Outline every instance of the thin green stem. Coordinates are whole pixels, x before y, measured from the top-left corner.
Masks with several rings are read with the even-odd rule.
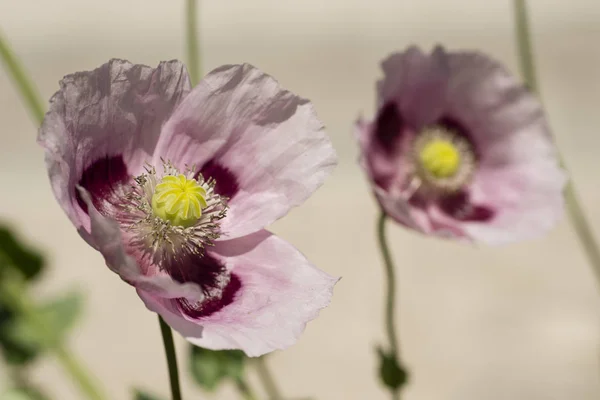
[[[256,370],[259,377],[268,396],[269,400],[282,400],[283,396],[277,386],[274,378],[270,371],[269,371],[265,357],[264,356],[256,359],[255,362]]]
[[[598,283],[600,286],[600,250],[593,234],[592,230],[582,206],[575,186],[571,178],[565,188],[565,198],[567,210],[571,223],[577,235],[595,275]],[[515,26],[517,44],[519,55],[521,71],[523,78],[530,89],[540,95],[537,80],[533,49],[530,32],[526,0],[514,0]],[[564,169],[568,171],[563,158],[559,152],[559,157]]]
[[[395,355],[398,360],[399,357],[399,349],[396,331],[394,314],[396,292],[395,283],[395,275],[394,266],[387,243],[385,229],[385,225],[387,218],[385,213],[382,211],[378,221],[377,231],[380,248],[384,261],[386,271],[387,293],[386,300],[385,325],[391,351]]]
[[[171,400],[182,400],[179,380],[179,376],[175,348],[171,329],[164,321],[162,317],[158,316],[167,362],[169,371],[169,375],[171,391]]]
[[[528,20],[529,22],[526,0],[514,0],[516,37],[518,48],[521,72],[524,80],[531,90],[538,93],[538,88],[535,64],[532,47],[530,30]]]
[[[35,327],[39,335],[39,343],[54,354],[62,367],[71,377],[85,397],[91,400],[103,400],[105,398],[83,366],[61,341],[57,341],[49,331],[47,325],[43,320],[33,304],[27,296],[24,284],[17,274],[8,272],[3,277],[2,287],[0,289],[0,293],[7,304],[16,312],[24,317],[31,326]]]
[[[198,9],[196,0],[187,0],[186,15],[186,35],[187,57],[188,69],[192,85],[196,85],[200,79],[200,63],[199,48],[197,36],[197,25]]]
[[[243,397],[246,400],[257,400],[257,398],[254,393],[252,389],[248,383],[244,378],[241,377],[236,380],[236,386],[239,392]]]
[[[386,297],[385,322],[385,326],[388,338],[390,350],[390,355],[395,359],[399,366],[401,365],[399,347],[395,322],[395,308],[396,294],[395,273],[394,266],[387,242],[385,230],[385,225],[387,218],[385,212],[381,211],[377,226],[377,232],[378,240],[382,256],[383,256],[386,273],[387,292]],[[399,388],[391,391],[393,400],[400,400],[400,386]]]
[[[90,399],[101,400],[104,398],[95,386],[79,361],[75,358],[74,354],[70,352],[63,346],[57,346],[54,350],[56,356],[65,370],[73,377],[78,384],[82,392],[84,392]]]
[[[0,33],[0,55],[8,73],[11,77],[22,97],[29,111],[36,121],[41,124],[45,114],[44,108],[34,87],[16,56]]]

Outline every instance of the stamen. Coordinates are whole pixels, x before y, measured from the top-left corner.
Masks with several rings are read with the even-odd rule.
[[[216,182],[212,179],[206,180],[200,175],[195,179],[195,170],[189,169],[181,173],[167,161],[163,163],[164,174],[159,178],[154,167],[148,166],[145,173],[135,178],[135,182],[126,198],[122,202],[123,211],[120,216],[120,221],[126,230],[131,233],[130,244],[142,253],[142,257],[149,257],[149,262],[167,271],[180,267],[194,257],[203,257],[206,247],[211,245],[221,235],[219,221],[225,217],[227,210],[227,199],[218,195],[214,190]]]
[[[472,178],[475,168],[475,156],[470,142],[459,134],[439,126],[434,126],[426,128],[417,135],[413,147],[413,165],[415,173],[421,180],[425,190],[429,189],[435,192],[448,193],[455,192],[461,188]]]

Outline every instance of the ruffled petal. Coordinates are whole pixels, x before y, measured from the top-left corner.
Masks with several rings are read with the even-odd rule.
[[[244,237],[217,243],[213,255],[222,259],[231,267],[231,273],[241,282],[230,304],[207,316],[194,318],[187,315],[173,302],[142,291],[138,292],[149,309],[158,313],[174,328],[193,344],[210,349],[240,349],[250,356],[259,356],[272,351],[285,348],[295,343],[304,329],[307,322],[315,318],[321,309],[329,304],[337,278],[332,277],[310,264],[302,254],[288,243],[264,230]]]
[[[444,224],[474,241],[497,245],[536,238],[542,232],[546,232],[556,224],[564,214],[564,197],[562,193],[567,180],[565,173],[559,169],[554,158],[523,164],[519,164],[503,168],[482,169],[470,189],[469,204],[464,206],[468,208],[485,207],[495,214],[486,222],[463,221],[449,216],[435,207],[430,215],[435,223]]]
[[[460,52],[447,54],[451,72],[447,91],[448,101],[444,114],[462,125],[468,136],[474,143],[478,157],[478,163],[483,167],[501,168],[516,163],[529,163],[538,159],[556,159],[555,150],[542,106],[538,98],[500,63],[482,54],[473,52]]]
[[[184,298],[190,301],[201,301],[205,298],[200,286],[192,282],[183,283],[177,282],[164,272],[154,271],[150,274],[144,274],[135,258],[127,252],[124,244],[123,235],[118,223],[110,218],[104,216],[98,212],[89,193],[84,188],[77,186],[82,199],[86,203],[90,221],[90,232],[80,227],[79,231],[87,242],[102,254],[108,267],[125,281],[139,289],[153,294],[162,298]]]
[[[165,126],[155,155],[170,160],[177,166],[196,165],[205,178],[214,177],[217,182],[217,192],[230,198],[228,216],[223,222],[222,228],[227,238],[239,237],[261,229],[286,214],[291,208],[304,202],[324,181],[336,164],[335,152],[310,102],[282,89],[275,80],[252,66],[246,64],[220,67],[208,74],[180,105]]]
[[[60,83],[60,90],[51,98],[49,110],[40,129],[38,141],[45,150],[45,157],[53,191],[59,202],[71,220],[78,228],[89,221],[78,205],[75,188],[87,168],[103,159],[119,158],[123,160],[126,170],[131,174],[138,172],[145,161],[150,161],[155,148],[162,125],[182,98],[187,94],[190,88],[188,75],[182,63],[174,61],[160,63],[156,69],[115,59],[93,71],[81,72],[66,76]]]
[[[480,221],[451,218],[435,209],[431,214],[434,222],[450,224],[456,231],[462,231],[469,239],[490,244],[501,244],[534,238],[553,227],[564,213],[564,203],[563,190],[567,180],[566,174],[559,165],[558,157],[542,107],[538,99],[499,63],[478,53],[454,53],[448,55],[451,74],[447,95],[454,100],[449,103],[445,114],[457,119],[466,128],[477,149],[477,172],[473,181],[468,188],[468,202],[465,206],[466,210],[487,209],[491,216]]]
[[[446,54],[441,47],[437,47],[431,55],[425,54],[415,47],[410,47],[405,52],[392,54],[382,62],[382,69],[385,77],[377,83],[379,108],[383,107],[389,103],[394,103],[399,107],[400,113],[412,129],[419,130],[436,120],[441,114],[447,102],[446,92],[448,79],[450,72]],[[448,102],[453,100],[449,97]]]

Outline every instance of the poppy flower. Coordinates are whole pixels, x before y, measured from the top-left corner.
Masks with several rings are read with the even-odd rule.
[[[43,147],[52,189],[61,206],[83,238],[104,256],[107,266],[133,287],[149,309],[160,314],[167,323],[195,345],[211,349],[240,349],[253,357],[294,344],[308,322],[329,303],[336,279],[314,267],[299,251],[264,228],[306,200],[323,183],[336,164],[336,155],[310,102],[282,89],[274,79],[248,64],[221,66],[210,73],[192,90],[185,66],[178,61],[162,62],[155,68],[114,59],[90,72],[80,72],[64,77],[41,127],[38,140]]]
[[[398,223],[422,233],[490,244],[499,244],[537,237],[549,230],[563,214],[564,202],[562,191],[567,177],[560,167],[540,101],[498,62],[478,52],[448,52],[439,46],[429,55],[412,46],[404,52],[391,55],[382,64],[384,77],[377,85],[378,95],[377,114],[373,121],[358,120],[356,130],[361,152],[361,162],[382,209]]]

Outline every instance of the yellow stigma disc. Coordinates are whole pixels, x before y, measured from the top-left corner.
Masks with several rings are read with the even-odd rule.
[[[418,154],[419,160],[423,168],[435,178],[448,178],[454,176],[459,170],[461,163],[461,154],[459,149],[451,141],[439,138],[434,138],[423,146]]]
[[[156,185],[154,193],[152,197],[152,208],[155,215],[167,221],[170,221],[173,225],[187,227],[192,225],[202,216],[202,209],[207,208],[206,195],[206,190],[194,179],[188,179],[182,173],[177,176],[169,175],[163,177],[160,183]]]

